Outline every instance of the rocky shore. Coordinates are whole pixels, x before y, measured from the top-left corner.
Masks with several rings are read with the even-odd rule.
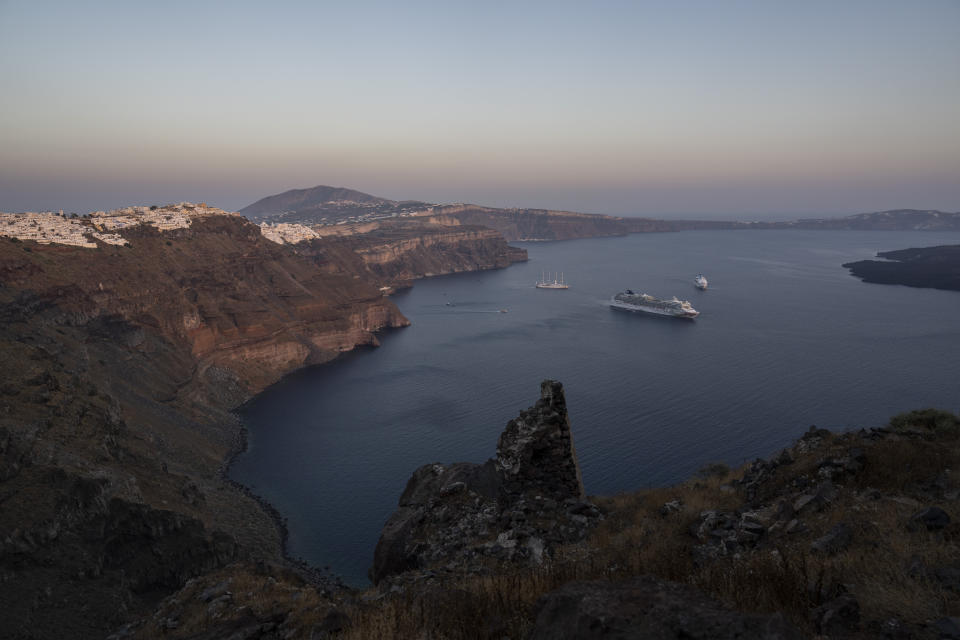
[[[162,603],[154,615],[125,629],[123,637],[220,637],[239,629],[249,638],[618,638],[905,638],[936,639],[960,637],[959,482],[952,471],[960,461],[960,417],[930,409],[895,416],[888,426],[838,434],[814,426],[787,449],[734,470],[713,463],[686,484],[607,497],[584,498],[561,385],[544,380],[539,401],[505,426],[494,458],[482,464],[428,464],[414,472],[382,534],[370,572],[377,584],[366,592],[318,590],[292,575],[254,576],[255,570],[239,564],[197,579]]]

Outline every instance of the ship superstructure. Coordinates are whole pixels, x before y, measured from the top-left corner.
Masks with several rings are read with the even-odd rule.
[[[668,300],[660,299],[645,293],[636,293],[628,289],[623,292],[617,294],[610,300],[610,307],[630,311],[642,312],[666,316],[691,319],[696,317],[700,314],[692,307],[688,301],[682,301],[674,297]]]
[[[564,281],[562,272],[558,274],[554,273],[552,282],[549,278],[549,274],[542,273],[540,278],[536,284],[535,283],[536,288],[545,289],[567,289],[570,287]]]

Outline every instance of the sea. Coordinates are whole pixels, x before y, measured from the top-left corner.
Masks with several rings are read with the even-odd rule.
[[[483,461],[495,455],[496,440],[508,421],[537,400],[543,378],[563,382],[584,483],[588,494],[603,495],[681,482],[712,461],[736,466],[755,458],[772,456],[812,426],[839,431],[882,426],[896,413],[929,406],[960,412],[960,292],[863,283],[840,264],[874,257],[877,251],[960,243],[958,232],[755,230],[644,234],[555,242],[523,242],[530,260],[504,269],[422,279],[392,298],[412,325],[380,333],[380,347],[357,349],[329,363],[296,372],[258,395],[240,410],[249,432],[249,449],[234,462],[229,474],[274,505],[288,522],[290,554],[340,575],[349,585],[364,586],[378,536],[414,469],[430,462]],[[613,310],[607,305],[612,295],[625,289],[687,300],[702,314],[694,321]],[[537,290],[533,284],[545,273],[562,272],[568,290]],[[696,290],[692,279],[701,271],[709,280],[709,290]]]

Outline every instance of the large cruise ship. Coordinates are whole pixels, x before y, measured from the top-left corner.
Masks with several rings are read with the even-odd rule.
[[[679,300],[675,297],[669,300],[662,300],[644,293],[636,293],[628,289],[615,295],[610,302],[610,307],[630,311],[644,312],[659,315],[691,319],[696,317],[700,314],[686,301]]]

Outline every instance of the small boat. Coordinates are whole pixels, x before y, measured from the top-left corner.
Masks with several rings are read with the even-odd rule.
[[[542,272],[540,280],[535,285],[536,288],[545,289],[567,289],[570,287],[563,280],[563,275],[561,271],[558,279],[557,274],[554,274],[553,280],[551,282]]]
[[[708,281],[703,274],[699,274],[694,278],[694,283],[697,288],[705,291],[708,287]]]

